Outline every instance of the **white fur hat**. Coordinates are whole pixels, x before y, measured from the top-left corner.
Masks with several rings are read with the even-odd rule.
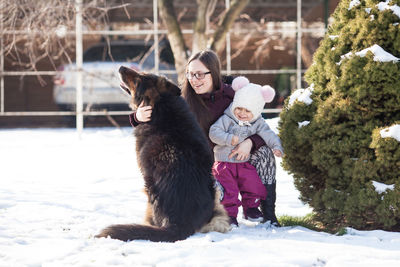
[[[241,76],[234,79],[232,83],[232,87],[235,93],[231,109],[232,113],[236,107],[242,107],[252,112],[253,116],[252,121],[256,120],[261,114],[265,104],[270,102],[274,99],[275,95],[275,90],[271,87],[267,85],[263,86],[256,84],[250,83],[246,77]]]

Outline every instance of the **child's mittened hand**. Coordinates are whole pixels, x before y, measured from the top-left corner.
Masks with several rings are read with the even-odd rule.
[[[233,136],[232,140],[231,141],[231,145],[233,146],[237,145],[239,141],[239,137],[237,136]]]
[[[273,151],[274,155],[278,157],[282,157],[282,152],[281,151],[277,149],[273,149]]]

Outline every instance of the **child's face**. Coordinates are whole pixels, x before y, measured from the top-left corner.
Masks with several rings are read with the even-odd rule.
[[[253,115],[252,112],[244,108],[240,107],[236,107],[234,110],[234,116],[241,121],[251,121],[253,119]]]

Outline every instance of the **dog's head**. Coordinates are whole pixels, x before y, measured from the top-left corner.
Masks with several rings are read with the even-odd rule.
[[[131,108],[136,109],[140,104],[143,100],[145,106],[150,106],[154,107],[154,105],[159,99],[162,94],[169,94],[178,96],[182,93],[179,88],[165,77],[159,76],[153,74],[145,73],[140,73],[130,68],[120,66],[119,73],[121,81],[120,88],[131,96]]]

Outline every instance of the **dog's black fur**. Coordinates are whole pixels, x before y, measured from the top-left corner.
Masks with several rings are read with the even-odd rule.
[[[165,78],[155,75],[137,72],[122,66],[119,71],[122,82],[121,87],[132,96],[132,105],[134,110],[143,100],[146,105],[152,105],[152,113],[150,122],[140,124],[135,128],[137,160],[145,182],[145,191],[148,196],[148,204],[145,225],[112,225],[103,230],[97,237],[109,237],[126,241],[137,239],[172,242],[185,239],[196,232],[218,231],[225,232],[230,229],[228,217],[216,196],[211,170],[213,159],[207,139],[184,100],[180,95],[180,89]]]

